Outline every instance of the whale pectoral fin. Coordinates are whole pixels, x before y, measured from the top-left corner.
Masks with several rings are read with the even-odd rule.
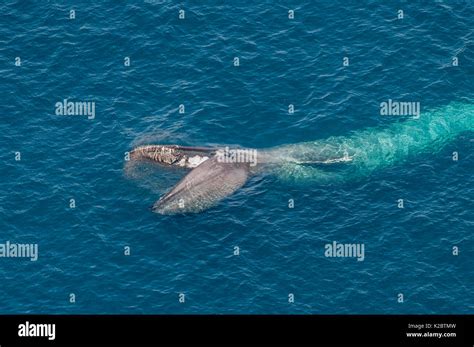
[[[172,188],[169,192],[164,195],[153,205],[152,211],[163,214],[174,214],[194,212],[200,212],[214,205],[222,199],[231,194],[244,185],[249,175],[249,165],[245,163],[224,163],[218,162],[216,157],[207,160],[192,170]]]

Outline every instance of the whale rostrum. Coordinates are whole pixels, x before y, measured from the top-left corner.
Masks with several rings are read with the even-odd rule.
[[[201,147],[192,147],[173,145],[148,145],[144,146],[139,146],[130,152],[130,160],[147,160],[166,165],[188,168],[195,168],[204,161],[210,158],[215,152],[215,150],[211,148]]]

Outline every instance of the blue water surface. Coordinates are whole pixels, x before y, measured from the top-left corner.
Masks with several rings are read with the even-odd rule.
[[[0,157],[2,162],[0,193],[0,243],[38,243],[39,259],[0,258],[0,313],[140,313],[153,314],[262,313],[317,314],[392,313],[472,313],[474,309],[474,226],[473,133],[465,133],[438,152],[413,158],[409,161],[380,171],[362,180],[331,186],[293,186],[269,176],[255,176],[240,190],[208,211],[192,215],[164,216],[152,213],[148,208],[182,176],[183,172],[155,169],[130,179],[124,172],[124,153],[139,144],[160,143],[207,146],[224,144],[260,148],[343,135],[369,127],[384,127],[399,119],[380,116],[379,103],[389,99],[421,102],[422,109],[438,108],[455,101],[474,103],[474,3],[470,1],[237,1],[4,1],[0,5]],[[55,115],[55,104],[64,100],[96,102],[96,117]],[[365,259],[324,257],[325,245],[333,242],[365,244]],[[397,199],[404,199],[405,209],[397,208]],[[295,10],[295,19],[288,19],[288,10]],[[295,114],[288,114],[288,104],[295,106]],[[452,161],[452,152],[459,152],[459,161]],[[124,66],[124,57],[130,57],[131,66]],[[179,293],[185,294],[185,303],[179,303]],[[288,302],[288,294],[294,294],[295,303]],[[185,19],[179,19],[179,10],[185,10]],[[21,57],[21,66],[15,66],[15,57]],[[343,66],[343,57],[349,57],[349,66]],[[15,161],[15,152],[21,152],[21,161]],[[70,303],[70,294],[75,293],[76,303]],[[124,255],[124,247],[130,247],[131,255]],[[459,255],[453,255],[453,246],[459,247]],[[404,294],[404,303],[398,302],[398,294]],[[70,199],[75,199],[76,207],[70,209]],[[234,66],[234,57],[239,57],[240,66]],[[294,199],[294,208],[288,208],[289,199]],[[70,10],[75,10],[75,19],[70,19]]]

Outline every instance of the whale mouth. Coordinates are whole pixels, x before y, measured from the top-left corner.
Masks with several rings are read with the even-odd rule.
[[[147,145],[138,147],[130,152],[130,163],[133,168],[133,163],[144,161],[155,163],[165,167],[175,167],[183,169],[191,169],[187,174],[150,207],[151,211],[162,215],[196,213],[204,210],[214,205],[219,201],[231,194],[245,183],[248,177],[250,169],[249,163],[232,163],[222,162],[217,154],[218,149],[207,147],[190,147],[174,145]]]
[[[195,213],[200,212],[214,205],[219,201],[230,195],[245,184],[249,175],[249,165],[240,163],[220,163],[215,156],[207,160],[205,160],[185,176],[163,196],[153,204],[152,211],[163,215],[174,214]]]

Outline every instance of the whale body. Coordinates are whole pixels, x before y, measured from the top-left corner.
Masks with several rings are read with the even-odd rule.
[[[361,178],[381,168],[397,164],[414,156],[438,152],[448,143],[458,137],[462,132],[474,130],[474,106],[464,103],[454,102],[446,106],[423,113],[417,118],[396,122],[385,128],[371,128],[354,132],[344,137],[333,137],[323,140],[284,145],[257,151],[257,163],[255,167],[247,162],[223,162],[218,159],[219,149],[204,147],[189,147],[174,145],[156,145],[140,146],[131,152],[131,161],[147,160],[162,165],[192,170],[153,205],[152,211],[163,214],[170,214],[200,212],[212,206],[244,185],[250,175],[263,171],[268,172],[280,179],[296,184],[331,184]],[[330,170],[336,163],[339,170]]]

